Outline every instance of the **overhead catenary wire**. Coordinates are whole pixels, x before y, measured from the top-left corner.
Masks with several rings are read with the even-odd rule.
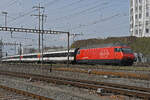
[[[55,10],[59,9],[59,11],[65,7],[67,8],[69,6],[74,5],[81,2],[86,1],[84,0],[79,0],[74,2],[73,2],[65,6],[61,7],[61,9],[59,8],[55,9]],[[91,2],[85,5],[84,6],[85,7],[95,4],[96,4],[101,1],[97,0],[95,1],[91,3]],[[82,7],[73,8],[75,9],[71,11],[69,12],[71,12],[81,8],[83,8],[83,5]],[[53,19],[52,21],[57,21],[57,19]],[[54,27],[57,28],[61,28],[59,27]],[[54,12],[57,13],[57,11]],[[61,27],[62,28],[65,26]],[[55,3],[56,3],[56,2],[55,1]],[[48,25],[47,24],[47,26],[48,26]]]
[[[106,4],[105,6],[97,9],[91,10],[89,14],[89,12],[87,13],[88,15],[93,13],[97,11],[97,10],[101,11],[107,8],[109,8],[113,6],[114,5],[110,5]],[[56,26],[55,28],[65,28],[65,26],[57,26],[59,27]],[[85,24],[83,25],[78,25],[81,26],[88,26]],[[105,21],[100,21],[103,22]],[[95,23],[94,21],[93,23]],[[107,5],[108,5],[108,6],[107,7]],[[83,14],[82,13],[82,15],[83,15]],[[91,23],[91,22],[90,21],[90,23]]]
[[[59,8],[53,9],[53,12],[55,10],[55,12],[54,13],[59,13],[61,10],[64,10],[65,8],[69,8],[68,10],[69,10],[69,12],[74,12],[74,11],[81,10],[82,8],[88,7],[94,4],[94,5],[100,2],[102,2],[100,0],[97,0],[93,2],[88,2],[88,3],[87,2],[83,2],[83,1],[85,1],[85,0],[82,0],[82,1],[75,1],[75,2],[70,3],[70,4],[67,5]],[[80,6],[76,7],[77,5],[76,4],[79,4]],[[76,5],[74,8],[73,5]],[[82,5],[80,5],[81,3],[82,2]],[[66,13],[66,11],[63,12]],[[71,8],[73,8],[72,10]],[[57,11],[58,9],[59,11]],[[68,7],[71,7],[71,8]],[[80,4],[79,3],[80,3]]]
[[[76,29],[90,26],[100,23],[105,22],[111,20],[116,17],[125,17],[130,16],[128,14],[124,13],[120,14],[122,13],[118,13],[114,14],[114,15],[103,18],[101,18],[92,22],[90,22],[86,24],[80,24],[70,29],[71,30],[72,30]]]
[[[46,7],[50,5],[52,5],[58,2],[58,1],[62,1],[60,0],[53,0],[44,4],[44,7]]]
[[[78,12],[65,16],[54,19],[54,20],[58,20],[56,21],[61,20],[65,18],[66,19],[75,17],[76,16],[80,16],[78,15],[82,14],[86,12],[88,12],[93,9],[94,9],[103,5],[108,5],[110,3],[107,2],[103,2],[105,3],[101,3],[89,8],[83,10],[79,12]]]
[[[81,24],[77,26],[72,28],[73,29],[77,29],[83,27],[85,27],[97,24],[99,23],[108,21],[116,17],[118,17],[129,16],[127,14],[123,13],[124,14],[116,13],[118,14],[114,14],[114,15],[103,18],[101,18],[92,22],[90,22],[87,24]]]
[[[10,7],[18,2],[18,0],[12,0],[14,1],[7,6],[8,7]]]
[[[3,7],[2,7],[4,11],[5,9],[6,11],[6,9],[11,7],[12,5],[16,4],[18,0],[11,0],[9,1],[5,4],[2,5],[8,5]]]
[[[23,14],[20,15],[14,18],[12,19],[14,20],[10,20],[9,23],[13,22],[14,21],[18,20],[18,19],[30,14],[38,9],[33,9],[35,10],[32,10]]]
[[[87,8],[81,11],[76,12],[69,15],[67,15],[53,19],[53,21],[58,21],[63,20],[67,19],[65,20],[71,19],[77,16],[82,15],[85,13],[88,13],[89,15],[90,12],[95,12],[99,10],[99,9],[102,10],[102,8],[100,7],[105,6],[111,3],[108,1],[106,1],[102,3],[98,4],[98,3],[102,1],[97,0],[99,1],[97,1],[92,4],[97,4],[99,5],[95,5],[92,7]],[[103,7],[103,9],[106,8],[108,7]],[[79,6],[77,9],[80,8]],[[76,10],[75,8],[73,11]],[[88,7],[87,5],[86,7]],[[71,10],[70,12],[72,12]],[[90,3],[90,5],[91,5],[91,4]],[[113,5],[112,4],[112,6],[113,6]],[[92,10],[93,10],[94,11],[92,11]]]
[[[88,3],[84,2],[83,3],[84,0],[82,2],[82,6],[78,6],[76,7],[70,6],[70,4],[69,5],[60,9],[59,10],[59,11],[65,9],[63,8],[73,7],[72,9],[70,8],[71,9],[67,9],[71,12],[79,10],[83,8],[88,7],[94,4],[96,4],[100,2],[101,1],[97,0],[93,2]],[[74,5],[78,3],[80,3],[81,5],[81,3],[76,1],[74,4],[71,4],[72,5]],[[55,12],[56,12],[56,11],[55,10]]]
[[[79,1],[72,2],[69,4],[59,8],[57,9],[63,9],[74,5],[78,3],[80,3],[86,0],[77,0]]]
[[[113,16],[115,15],[113,15],[107,18],[101,19],[100,21],[96,20],[97,21],[90,22],[87,24],[82,24],[78,25],[71,29],[75,29],[87,26],[98,24],[98,23],[107,21],[108,18],[108,20],[112,19],[114,19],[110,17],[114,17],[114,18],[118,16],[118,15]],[[99,10],[99,11],[105,9],[109,7],[113,7],[114,4],[110,5],[112,6],[105,6],[103,7],[90,10],[90,14]],[[58,26],[58,28],[65,28],[65,26]],[[126,14],[124,15],[123,13],[122,16],[128,16]],[[70,17],[72,16],[68,16],[68,18],[66,18],[68,21],[69,17]],[[85,13],[89,15],[89,10],[88,13]],[[76,13],[75,15],[80,15]],[[81,13],[82,15],[84,14],[82,13]],[[108,5],[107,3],[106,5]],[[67,16],[66,15],[66,17],[67,17]],[[74,16],[73,15],[73,17],[74,17]]]
[[[19,15],[20,16],[14,17],[10,17],[13,19],[9,20],[9,23],[11,23],[17,20],[30,14],[35,11],[37,11],[35,9],[30,11],[29,11]],[[6,7],[8,8],[18,2],[18,0],[11,0],[11,3]],[[44,5],[47,6],[51,4],[53,4],[57,1],[60,1],[58,0],[54,0],[51,2],[49,2]],[[23,10],[23,12],[24,12],[24,11]]]
[[[98,8],[95,9],[88,12],[87,14],[91,14],[103,11],[105,9],[106,9],[110,8],[110,10],[112,6],[113,8],[114,5],[113,4],[109,5],[105,5],[104,7]],[[122,8],[122,5],[116,5],[115,6],[120,7],[121,6]],[[116,10],[114,9],[112,9],[112,11]]]
[[[113,30],[110,32],[112,32],[125,27],[129,28],[129,24],[124,22],[127,20],[122,20],[122,21],[118,23],[118,25],[113,26],[115,27],[109,27],[111,28],[107,27],[107,28]],[[100,33],[100,32],[96,30],[92,31],[95,32]],[[125,16],[123,17],[127,17],[129,16]]]
[[[18,16],[9,21],[9,23],[11,23],[19,19],[31,14],[33,12],[37,10],[38,9],[34,9],[34,10],[29,11]],[[60,0],[53,0],[53,1],[46,3],[45,6],[51,5],[57,2],[58,1]],[[16,1],[18,0],[13,0]]]

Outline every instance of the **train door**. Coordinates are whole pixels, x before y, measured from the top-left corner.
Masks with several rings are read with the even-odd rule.
[[[121,48],[114,48],[114,61],[115,59],[114,63],[119,63],[121,54]]]

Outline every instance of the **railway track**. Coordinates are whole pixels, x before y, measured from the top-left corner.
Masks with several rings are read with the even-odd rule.
[[[119,66],[105,65],[93,65],[95,66],[91,65],[77,64],[70,64],[69,67],[72,68],[77,68],[82,69],[80,68],[85,69],[97,69],[112,70],[116,70],[131,71],[150,71],[150,65],[148,64],[138,64],[131,66]],[[39,64],[33,63],[8,63],[10,64],[6,63],[2,63],[2,65],[7,65],[8,67],[8,65],[12,66],[10,65],[15,66],[15,65],[18,66],[41,66],[40,62]],[[66,65],[67,64],[53,64],[52,63],[53,67],[57,68],[64,67],[65,69]],[[50,67],[51,64],[42,64],[42,67]]]
[[[24,96],[10,91],[8,91],[4,89],[0,88],[0,100],[37,100],[35,99],[34,99],[31,97]],[[1,85],[1,87],[2,87],[2,86]],[[4,88],[4,87],[3,86],[3,88]]]
[[[136,74],[138,73],[124,72],[118,72],[106,71],[92,70],[88,71],[90,70],[86,70],[75,68],[54,68],[51,70],[62,71],[67,71],[74,72],[85,73],[98,75],[102,75],[115,76],[125,78],[131,78],[145,80],[150,80],[149,74],[138,74],[140,73]]]
[[[44,65],[40,66],[38,64],[38,67],[34,65],[28,64],[30,65],[26,64],[24,66],[19,64],[18,66],[20,67],[18,68],[26,66],[24,67],[26,68],[37,68],[41,70],[49,70],[54,71],[52,70],[57,71],[75,72],[82,73],[97,75],[106,75],[111,77],[115,77],[128,78],[136,79],[145,80],[150,80],[149,73],[143,73],[127,72],[119,72],[113,71],[115,72],[111,71],[107,71],[105,70],[103,71],[104,70],[89,69],[85,68],[87,69],[80,68],[76,68],[70,67],[72,68],[68,67],[70,68],[64,67],[59,68],[61,67],[52,67],[49,65],[48,67],[47,65],[45,66],[46,65],[42,66]],[[17,67],[17,64],[16,66],[14,65],[10,67]]]
[[[53,99],[42,96],[35,94],[25,91],[13,88],[8,87],[6,86],[0,85],[0,100],[53,100]],[[1,90],[2,89],[4,90]]]
[[[111,83],[99,82],[83,80],[67,78],[59,77],[55,77],[39,75],[23,73],[16,72],[0,71],[0,75],[7,75],[15,77],[30,79],[34,80],[35,81],[43,81],[52,83],[57,84],[66,85],[77,86],[75,87],[90,89],[94,90],[98,91],[96,90],[102,90],[99,92],[119,94],[123,95],[136,97],[143,98],[146,100],[150,100],[150,88],[144,88],[133,86],[123,85]]]

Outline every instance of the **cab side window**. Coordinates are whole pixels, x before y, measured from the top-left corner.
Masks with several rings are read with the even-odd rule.
[[[121,49],[119,48],[115,48],[114,51],[117,52],[121,52]]]
[[[78,51],[77,54],[80,54],[80,51]]]

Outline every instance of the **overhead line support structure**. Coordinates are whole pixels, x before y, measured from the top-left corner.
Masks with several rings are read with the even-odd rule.
[[[44,29],[44,17],[48,17],[46,15],[42,14],[42,30],[45,30]],[[43,49],[44,51],[43,46],[43,41],[44,43],[43,35],[43,31],[42,32],[42,65],[43,63]]]
[[[29,29],[23,28],[6,27],[0,27],[0,31],[4,31],[15,32],[19,32],[32,33],[36,33],[49,34],[67,34],[68,38],[68,44],[67,45],[68,51],[67,60],[68,58],[67,65],[69,68],[69,45],[70,39],[69,41],[70,33],[69,32],[59,31],[45,30]]]
[[[39,14],[37,15],[31,15],[34,16],[38,16],[39,18],[39,30],[41,30],[41,15],[42,17],[41,13],[41,9],[46,9],[39,4],[39,6],[35,6],[32,8],[37,9],[39,10]],[[40,41],[41,43],[40,38],[40,31],[39,33],[39,39],[38,43],[39,47],[38,51],[40,52],[41,51],[40,48]]]
[[[16,53],[16,47],[17,45],[20,46],[20,44],[15,42],[16,43],[10,43],[12,42],[6,43],[7,42],[2,42],[3,47],[4,46],[9,46],[7,45],[11,46],[15,46],[15,55]],[[7,50],[6,52],[6,57],[7,55]],[[21,49],[20,48],[20,50],[21,50]]]
[[[3,12],[1,13],[5,15],[5,28],[7,25],[7,18],[8,12]]]
[[[71,34],[69,35],[73,36],[73,42],[75,42],[75,37],[82,35],[84,35],[82,33],[80,34]]]
[[[33,33],[40,33],[38,32],[45,34],[68,34],[68,32],[60,31],[44,30],[30,29],[24,28],[20,28],[6,27],[0,27],[0,31],[4,31],[15,32],[20,32]]]

